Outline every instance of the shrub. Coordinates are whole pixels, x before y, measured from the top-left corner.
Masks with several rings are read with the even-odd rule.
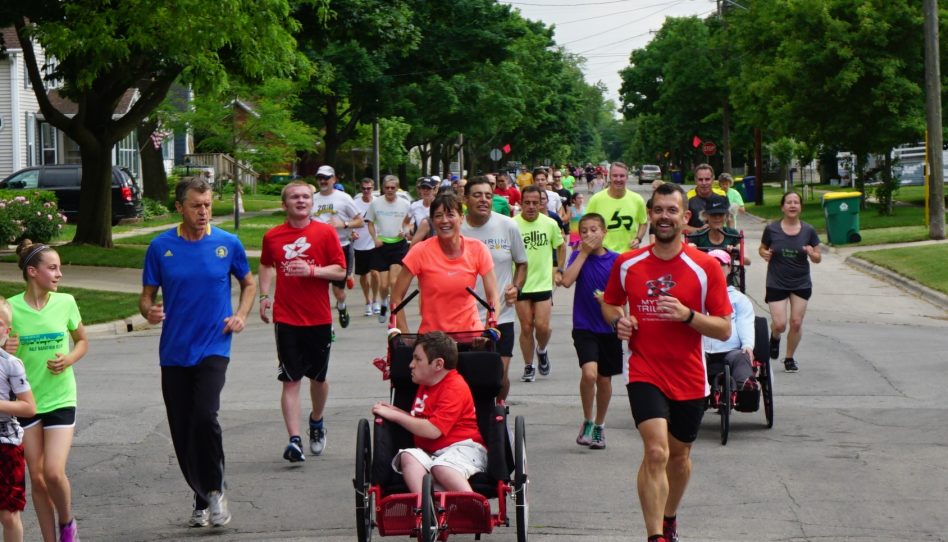
[[[166,206],[159,202],[150,198],[143,198],[143,219],[147,220],[152,218],[169,214],[169,210]]]
[[[0,195],[0,244],[15,244],[26,238],[39,242],[46,243],[59,236],[66,221],[65,216],[60,213],[55,202],[55,196],[49,193],[20,191],[18,195],[12,195],[8,192]]]

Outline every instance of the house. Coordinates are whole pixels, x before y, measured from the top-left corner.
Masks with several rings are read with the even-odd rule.
[[[77,144],[44,119],[28,77],[22,45],[13,27],[0,29],[0,35],[5,46],[5,56],[0,59],[0,179],[25,167],[43,164],[66,164],[81,163],[79,148]],[[112,151],[112,164],[129,168],[137,178],[140,171],[140,146],[136,133],[132,132],[115,145]],[[61,96],[55,82],[47,82],[47,94],[51,103],[66,115],[71,116],[77,112],[76,104]],[[113,115],[116,119],[127,113],[138,98],[138,90],[132,89],[123,96]],[[166,168],[169,172],[173,164],[175,147],[173,138],[166,138],[161,142]],[[31,43],[39,65],[46,63],[45,53],[38,44]]]

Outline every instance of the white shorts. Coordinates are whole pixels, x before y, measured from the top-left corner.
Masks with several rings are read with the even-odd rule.
[[[409,454],[419,461],[429,473],[434,466],[453,468],[468,479],[476,473],[486,471],[487,465],[487,451],[485,447],[475,442],[470,438],[439,450],[432,455],[428,455],[425,451],[418,448],[401,449],[392,460],[392,468],[401,475],[400,461],[402,454]]]

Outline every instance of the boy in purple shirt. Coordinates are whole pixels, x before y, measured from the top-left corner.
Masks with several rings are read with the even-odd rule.
[[[604,433],[604,420],[612,393],[611,376],[622,373],[622,345],[611,325],[603,319],[600,304],[612,267],[619,255],[602,247],[607,230],[604,218],[596,213],[584,214],[579,223],[580,244],[570,257],[562,278],[562,285],[567,288],[576,283],[573,311],[573,340],[582,373],[580,383],[580,393],[584,417],[584,421],[576,442],[580,445],[587,445],[591,449],[602,449],[606,447]],[[595,420],[592,416],[594,399],[596,405]]]

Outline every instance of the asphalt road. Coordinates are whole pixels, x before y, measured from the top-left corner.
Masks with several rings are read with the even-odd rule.
[[[797,374],[776,373],[776,424],[768,431],[762,413],[734,413],[728,446],[719,445],[717,415],[708,412],[694,450],[694,475],[679,514],[681,541],[817,541],[948,540],[948,434],[944,422],[946,411],[948,320],[945,311],[846,266],[841,255],[829,252],[815,269],[815,292],[805,324],[805,336],[797,356],[801,369]],[[236,339],[221,411],[233,522],[224,529],[189,529],[184,526],[190,512],[190,496],[174,458],[160,393],[157,359],[158,329],[95,337],[88,354],[76,368],[80,394],[77,436],[69,464],[75,510],[84,541],[268,540],[355,540],[353,478],[356,423],[376,400],[387,397],[387,386],[370,362],[384,351],[385,330],[374,318],[361,317],[359,293],[354,294],[352,326],[338,330],[330,370],[331,394],[327,410],[328,446],[324,455],[293,467],[281,458],[286,439],[281,417],[272,330],[257,319]],[[622,383],[615,379],[615,395],[607,422],[607,450],[593,451],[574,444],[581,417],[577,388],[579,373],[570,337],[572,290],[556,292],[551,346],[552,374],[529,384],[518,381],[519,354],[512,364],[511,412],[526,416],[531,474],[531,541],[644,540],[644,529],[633,483],[642,453]],[[755,256],[760,224],[743,220],[753,261],[748,271],[748,291],[762,314],[764,264]],[[39,540],[31,505],[24,514],[27,540]],[[514,528],[499,528],[485,540],[516,541]]]

